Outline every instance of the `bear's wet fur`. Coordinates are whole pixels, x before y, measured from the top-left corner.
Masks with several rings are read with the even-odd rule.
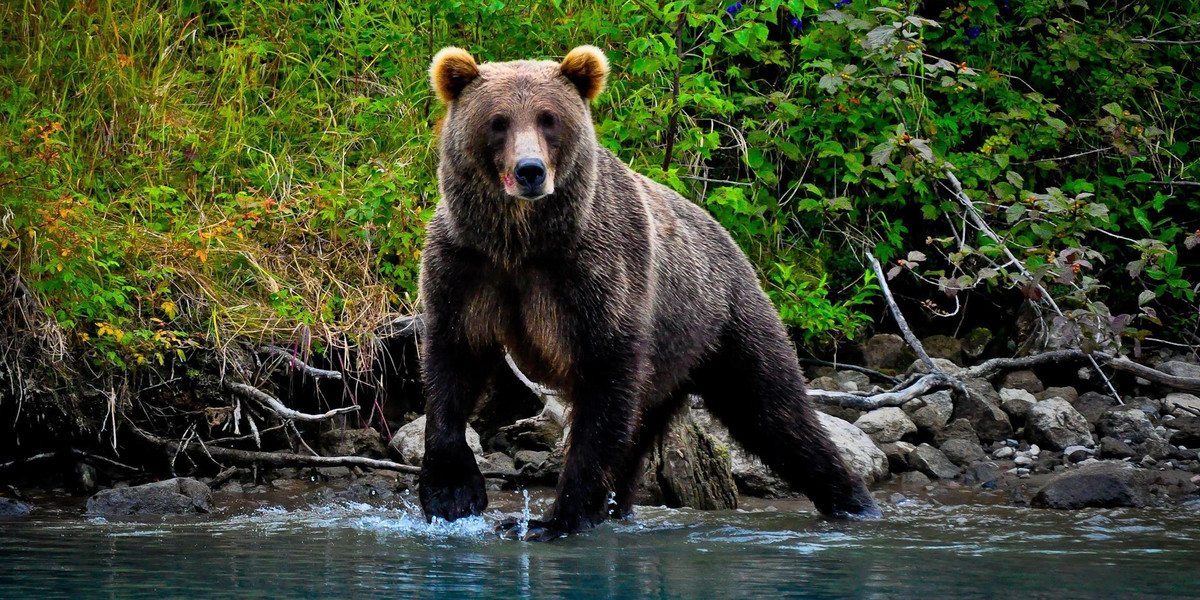
[[[426,324],[421,364],[427,389],[426,451],[418,490],[425,516],[450,520],[480,513],[488,505],[484,481],[464,437],[465,425],[492,374],[508,353],[526,375],[561,391],[572,405],[565,463],[553,507],[527,530],[529,539],[551,539],[630,512],[644,455],[691,392],[697,394],[738,441],[830,516],[876,516],[879,511],[861,478],[849,470],[817,418],[806,393],[796,354],[750,263],[725,230],[701,208],[666,187],[636,173],[597,142],[588,105],[602,90],[609,69],[603,52],[586,45],[572,50],[562,62],[528,61],[477,64],[466,51],[450,47],[437,54],[430,69],[434,91],[448,105],[440,139],[439,184],[442,198],[428,226],[419,286]]]

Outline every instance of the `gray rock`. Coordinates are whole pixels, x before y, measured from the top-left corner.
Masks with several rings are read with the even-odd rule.
[[[1148,481],[1141,470],[1121,463],[1100,463],[1066,471],[1055,476],[1037,492],[1032,502],[1035,507],[1061,509],[1129,507],[1142,507],[1149,503],[1150,497],[1147,488]]]
[[[955,419],[949,423],[946,427],[935,433],[934,438],[935,443],[940,446],[952,439],[961,439],[968,440],[974,443],[979,443],[980,440],[970,422],[965,419]]]
[[[903,369],[916,358],[915,353],[900,336],[892,334],[879,334],[871,337],[863,346],[864,361],[870,369],[897,371]]]
[[[968,466],[963,477],[964,482],[970,484],[974,484],[986,487],[995,487],[996,482],[1003,476],[1003,470],[994,462],[984,460],[975,462]]]
[[[875,441],[881,443],[894,442],[899,440],[905,435],[917,432],[917,427],[900,407],[885,407],[868,412],[857,420],[854,425],[866,433]]]
[[[29,515],[32,509],[26,504],[15,499],[4,497],[0,497],[0,517],[14,517]]]
[[[326,455],[339,456],[359,456],[377,458],[383,458],[387,456],[387,446],[381,434],[374,429],[366,428],[355,428],[349,429],[335,428],[322,431],[319,438],[319,448],[323,450]]]
[[[359,478],[350,483],[344,490],[334,491],[328,488],[320,491],[320,495],[340,500],[368,503],[387,503],[399,500],[404,490],[413,488],[413,477],[406,475],[386,475],[379,473],[373,473]]]
[[[1013,429],[1007,414],[1000,407],[1000,396],[985,379],[969,379],[965,383],[968,393],[966,398],[960,399],[956,404],[953,419],[968,419],[976,433],[982,441],[990,441],[1004,439],[1012,435]]]
[[[1170,443],[1179,446],[1184,446],[1188,448],[1200,448],[1200,418],[1194,417],[1181,417],[1171,420],[1168,424],[1169,428],[1175,430],[1169,437]]]
[[[1103,413],[1113,407],[1118,406],[1117,402],[1113,397],[1095,392],[1087,392],[1080,395],[1072,404],[1081,415],[1091,424],[1098,422]]]
[[[868,483],[879,481],[887,476],[887,458],[866,434],[849,422],[818,412],[817,414],[823,426],[829,434],[831,440],[839,450],[847,465]]]
[[[1009,459],[1013,457],[1016,452],[1014,448],[1009,446],[1003,446],[993,452],[993,457],[1000,460]]]
[[[516,467],[514,459],[508,455],[501,452],[493,452],[483,456],[482,460],[478,464],[481,471],[515,475],[519,472]]]
[[[552,455],[547,451],[519,450],[512,456],[514,468],[521,470],[527,467],[539,468],[545,465]]]
[[[953,463],[939,450],[928,444],[921,444],[908,455],[909,464],[913,469],[921,472],[933,478],[942,479],[951,479],[958,475],[961,470]]]
[[[816,377],[807,383],[809,388],[831,391],[840,391],[841,389],[840,383],[832,377],[828,376]]]
[[[1007,373],[1002,380],[1001,388],[1022,389],[1033,394],[1043,391],[1045,388],[1043,383],[1032,370],[1018,370]]]
[[[417,466],[421,464],[425,450],[424,438],[426,417],[423,415],[397,430],[389,444],[390,451],[406,464]],[[482,456],[483,452],[479,436],[468,424],[466,430],[466,440],[469,447],[477,458]]]
[[[1034,462],[1033,458],[1026,454],[1018,454],[1013,460],[1015,465],[1022,467],[1030,465]]]
[[[1053,398],[1038,402],[1029,410],[1026,426],[1026,433],[1034,442],[1054,450],[1060,450],[1072,445],[1094,446],[1095,442],[1091,435],[1089,423],[1071,404],[1060,398]]]
[[[1091,457],[1096,454],[1096,449],[1090,448],[1083,446],[1075,445],[1077,446],[1069,446],[1063,450],[1063,456],[1073,463],[1078,463]]]
[[[1169,413],[1177,417],[1192,416],[1200,415],[1200,398],[1195,395],[1187,393],[1171,393],[1166,395],[1164,401],[1164,405]]]
[[[926,475],[919,471],[907,471],[899,475],[896,480],[899,485],[903,487],[915,488],[927,486],[932,483],[931,479]]]
[[[955,464],[961,467],[965,467],[975,462],[985,459],[986,455],[983,449],[978,443],[964,439],[951,439],[946,442],[939,448],[948,459]]]
[[[687,412],[674,418],[668,429],[651,452],[643,479],[651,484],[642,488],[658,495],[651,503],[675,508],[689,507],[705,510],[733,509],[737,508],[738,490],[731,469],[731,459],[727,446],[708,433],[690,417]]]
[[[1175,360],[1160,363],[1155,369],[1171,375],[1183,377],[1200,378],[1200,364],[1191,363]]]
[[[208,486],[193,478],[176,478],[168,480],[120,489],[109,489],[100,491],[88,499],[86,506],[87,514],[97,516],[161,515],[210,512],[212,508],[212,495]]]
[[[880,444],[879,447],[884,453],[887,458],[889,471],[893,473],[901,473],[909,470],[907,459],[908,454],[916,447],[912,444],[901,441],[896,442]]]
[[[1026,390],[1018,388],[1004,388],[999,391],[999,396],[1001,400],[1000,406],[1012,419],[1020,422],[1024,421],[1030,408],[1037,403],[1037,399],[1033,394]]]
[[[921,344],[931,358],[940,358],[948,360],[959,366],[963,365],[963,342],[953,337],[944,335],[932,335],[921,340]]]
[[[817,410],[826,414],[852,423],[862,416],[866,412],[861,410],[829,404],[821,403],[816,403]]]
[[[871,385],[869,377],[865,374],[858,371],[848,370],[838,371],[835,377],[843,391],[866,391],[870,389]]]
[[[1160,438],[1155,437],[1133,446],[1135,456],[1149,456],[1157,460],[1164,460],[1174,454],[1175,448],[1166,441]]]
[[[1103,436],[1112,437],[1133,444],[1139,444],[1151,439],[1159,438],[1145,412],[1136,408],[1123,407],[1110,409],[1101,416],[1096,425],[1098,433]]]
[[[1055,397],[1063,398],[1074,405],[1079,397],[1079,393],[1074,387],[1068,386],[1051,386],[1040,392],[1034,394],[1037,400],[1042,400]]]
[[[330,480],[343,479],[351,477],[352,473],[349,468],[342,466],[335,466],[331,467],[320,467],[315,469],[315,472],[324,480],[328,481]],[[223,487],[221,491],[226,491]]]
[[[963,338],[962,343],[962,350],[964,355],[970,359],[976,359],[983,355],[993,338],[993,333],[989,329],[982,327],[977,327],[967,332]]]
[[[931,360],[939,371],[952,376],[960,374],[964,369],[948,359],[940,358],[932,358]],[[914,374],[926,374],[930,372],[928,365],[921,359],[913,360],[905,371],[905,376],[910,376]]]
[[[919,397],[906,403],[901,407],[908,415],[913,424],[921,431],[931,433],[939,430],[945,427],[953,414],[954,407],[951,392],[947,390],[943,390]]]
[[[1103,437],[1100,442],[1099,449],[1099,457],[1105,459],[1118,459],[1131,458],[1135,455],[1134,451],[1129,444],[1115,438],[1109,437]]]

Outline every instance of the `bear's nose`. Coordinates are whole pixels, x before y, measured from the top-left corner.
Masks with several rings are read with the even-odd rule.
[[[516,164],[514,172],[517,182],[523,187],[527,189],[533,189],[540,185],[544,182],[546,175],[545,165],[541,159],[533,158],[519,159]]]

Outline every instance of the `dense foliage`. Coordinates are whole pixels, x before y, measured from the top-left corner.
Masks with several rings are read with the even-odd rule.
[[[636,168],[703,204],[727,227],[758,266],[782,316],[814,345],[853,337],[865,328],[876,285],[863,256],[869,250],[885,263],[893,282],[925,297],[931,314],[960,314],[964,294],[990,294],[992,306],[1050,295],[1095,339],[1196,336],[1200,218],[1196,62],[1200,12],[1191,1],[973,0],[946,3],[885,0],[775,0],[724,4],[639,0],[598,2],[201,0],[73,2],[9,2],[0,8],[0,253],[11,289],[36,299],[26,328],[55,350],[80,349],[98,364],[162,363],[191,345],[221,345],[240,336],[360,343],[391,314],[412,311],[423,226],[437,200],[435,124],[441,111],[425,80],[429,57],[443,45],[462,45],[483,60],[560,56],[576,44],[593,43],[607,50],[616,71],[595,109],[601,140]]]

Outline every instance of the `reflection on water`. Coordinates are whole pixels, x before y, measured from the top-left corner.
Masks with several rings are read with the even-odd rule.
[[[312,598],[394,597],[399,598],[910,598],[1192,598],[1200,596],[1195,564],[1200,557],[1200,508],[1195,505],[1167,509],[1059,512],[979,505],[945,506],[909,501],[885,509],[883,521],[859,523],[829,522],[806,512],[759,510],[710,513],[639,507],[636,521],[606,525],[592,533],[545,545],[498,540],[490,533],[501,512],[453,523],[426,524],[412,505],[388,509],[354,503],[298,509],[269,508],[207,518],[130,523],[68,518],[0,522],[0,598],[193,598],[197,597]],[[507,514],[521,514],[519,498],[503,508]]]

